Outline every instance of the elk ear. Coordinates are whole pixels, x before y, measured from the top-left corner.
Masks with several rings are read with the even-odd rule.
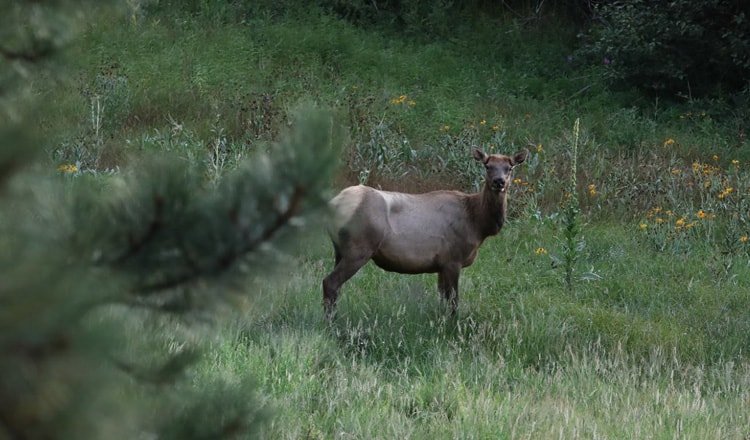
[[[473,155],[474,159],[481,162],[486,163],[488,156],[485,152],[477,148],[473,148]]]
[[[523,149],[515,154],[512,159],[512,165],[515,166],[519,164],[524,162],[527,158],[529,154],[529,153],[528,149]]]

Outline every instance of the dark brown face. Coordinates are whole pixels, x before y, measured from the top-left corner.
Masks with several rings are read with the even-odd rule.
[[[494,192],[505,192],[511,179],[513,167],[510,160],[507,156],[499,155],[490,155],[485,163],[486,177],[486,182]]]
[[[528,154],[528,150],[523,150],[517,153],[512,157],[499,154],[488,155],[479,149],[474,149],[474,158],[484,164],[486,172],[486,185],[493,191],[499,193],[505,193],[512,178],[512,172],[515,166],[525,161]]]

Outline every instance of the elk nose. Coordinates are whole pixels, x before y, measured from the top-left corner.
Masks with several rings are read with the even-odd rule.
[[[500,177],[493,180],[493,184],[498,187],[504,187],[506,182],[504,178]]]

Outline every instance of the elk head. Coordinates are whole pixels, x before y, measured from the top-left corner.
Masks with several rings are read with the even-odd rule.
[[[500,154],[493,154],[489,155],[476,147],[473,151],[473,157],[478,161],[484,164],[486,172],[486,184],[493,192],[500,193],[505,193],[510,184],[513,169],[519,164],[525,161],[529,153],[527,149],[523,149],[512,156],[513,157]]]

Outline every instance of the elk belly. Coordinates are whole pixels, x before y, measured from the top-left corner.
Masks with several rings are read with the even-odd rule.
[[[441,258],[445,253],[443,237],[429,235],[423,231],[407,234],[388,234],[383,241],[373,256],[373,261],[380,267],[388,271],[411,274],[435,272],[439,270]]]

